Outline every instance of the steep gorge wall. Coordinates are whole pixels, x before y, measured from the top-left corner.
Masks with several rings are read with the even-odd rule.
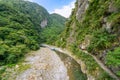
[[[75,4],[75,6],[76,6],[71,15],[69,19],[66,24],[66,29],[60,36],[61,39],[56,42],[56,45],[67,48],[70,50],[76,55],[86,64],[87,73],[95,77],[95,80],[102,80],[107,79],[111,80],[112,78],[96,63],[90,55],[92,55],[96,57],[99,60],[114,74],[118,77],[120,77],[120,67],[119,69],[120,63],[120,58],[119,60],[120,54],[120,46],[119,48],[120,40],[120,0],[77,0]],[[89,55],[84,53],[82,50],[85,50],[91,54]]]

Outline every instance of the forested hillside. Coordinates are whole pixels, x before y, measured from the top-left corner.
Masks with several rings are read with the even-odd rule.
[[[9,63],[16,62],[18,58],[24,55],[24,53],[25,53],[29,51],[30,50],[35,50],[39,48],[39,44],[38,40],[39,38],[38,34],[35,29],[35,28],[27,16],[22,13],[19,12],[4,4],[0,3],[0,65]]]
[[[0,65],[2,65],[14,63],[18,61],[21,58],[27,53],[32,50],[36,50],[39,49],[39,46],[41,42],[46,42],[48,38],[43,38],[44,35],[41,35],[46,27],[47,27],[47,31],[49,28],[54,28],[56,32],[52,32],[48,31],[50,34],[48,35],[53,35],[60,34],[60,33],[64,28],[64,24],[65,18],[61,16],[53,15],[51,15],[47,12],[48,11],[39,5],[38,4],[27,1],[21,0],[0,0]],[[56,21],[60,21],[62,23],[60,23]]]
[[[50,18],[49,14],[46,9],[39,5],[38,4],[27,1],[21,0],[1,0],[0,3],[6,4],[7,5],[20,12],[26,15],[33,24],[35,26],[36,30],[40,31],[40,27],[41,29],[40,25],[42,21],[47,20],[48,24],[50,19]]]
[[[41,40],[42,38],[43,42],[47,42],[49,44],[54,44],[54,42],[58,39],[60,38],[58,37],[65,28],[65,24],[66,18],[65,18],[60,15],[53,13],[55,14],[51,14],[50,16],[51,20],[49,27],[44,28],[41,33],[40,36],[41,34]]]
[[[101,67],[93,58],[97,59],[99,61],[104,65],[108,67],[106,68],[119,78],[113,77],[119,80],[120,78],[120,0],[77,0],[77,2],[75,4],[76,6],[72,13],[72,14],[66,24],[67,27],[65,31],[60,35],[59,40],[56,41],[56,45],[66,48],[70,50],[84,62],[86,66],[87,74],[90,75],[94,76],[95,80],[111,80],[113,76],[107,74],[105,70],[105,73],[102,67],[102,70]],[[114,78],[113,80],[115,80]]]

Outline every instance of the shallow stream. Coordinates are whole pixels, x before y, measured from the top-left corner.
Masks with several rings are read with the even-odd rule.
[[[69,80],[87,80],[87,76],[83,73],[82,73],[80,65],[72,58],[66,54],[56,51],[55,51],[57,54],[61,59],[64,63],[67,69],[68,77],[69,75]]]

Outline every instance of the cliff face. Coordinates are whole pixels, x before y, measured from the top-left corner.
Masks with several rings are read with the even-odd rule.
[[[68,20],[66,24],[67,28],[66,29],[61,35],[61,39],[56,42],[56,45],[60,45],[69,49],[76,55],[85,63],[87,67],[88,73],[96,77],[94,78],[98,80],[107,79],[111,79],[110,76],[103,71],[100,66],[96,65],[98,64],[91,59],[93,58],[83,52],[83,50],[89,52],[89,54],[94,56],[99,60],[112,72],[117,76],[120,77],[120,67],[119,69],[120,63],[120,58],[119,60],[120,55],[119,50],[120,52],[120,46],[119,48],[120,40],[120,0],[81,0],[77,0],[77,1],[75,4],[76,6],[71,15],[69,20]],[[95,73],[97,74],[92,74]]]
[[[75,7],[77,7],[76,18],[77,20],[81,21],[81,18],[82,20],[84,13],[85,15],[85,12],[87,9],[89,5],[89,1],[87,0],[78,0],[77,6]]]
[[[46,19],[42,21],[40,25],[42,27],[40,28],[45,28],[47,25],[48,21]]]

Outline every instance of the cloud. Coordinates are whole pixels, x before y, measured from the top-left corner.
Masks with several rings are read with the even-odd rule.
[[[71,13],[73,8],[76,6],[74,5],[75,1],[74,1],[69,4],[62,7],[63,8],[56,9],[52,12],[50,13],[56,13],[61,15],[67,18],[69,17]]]

